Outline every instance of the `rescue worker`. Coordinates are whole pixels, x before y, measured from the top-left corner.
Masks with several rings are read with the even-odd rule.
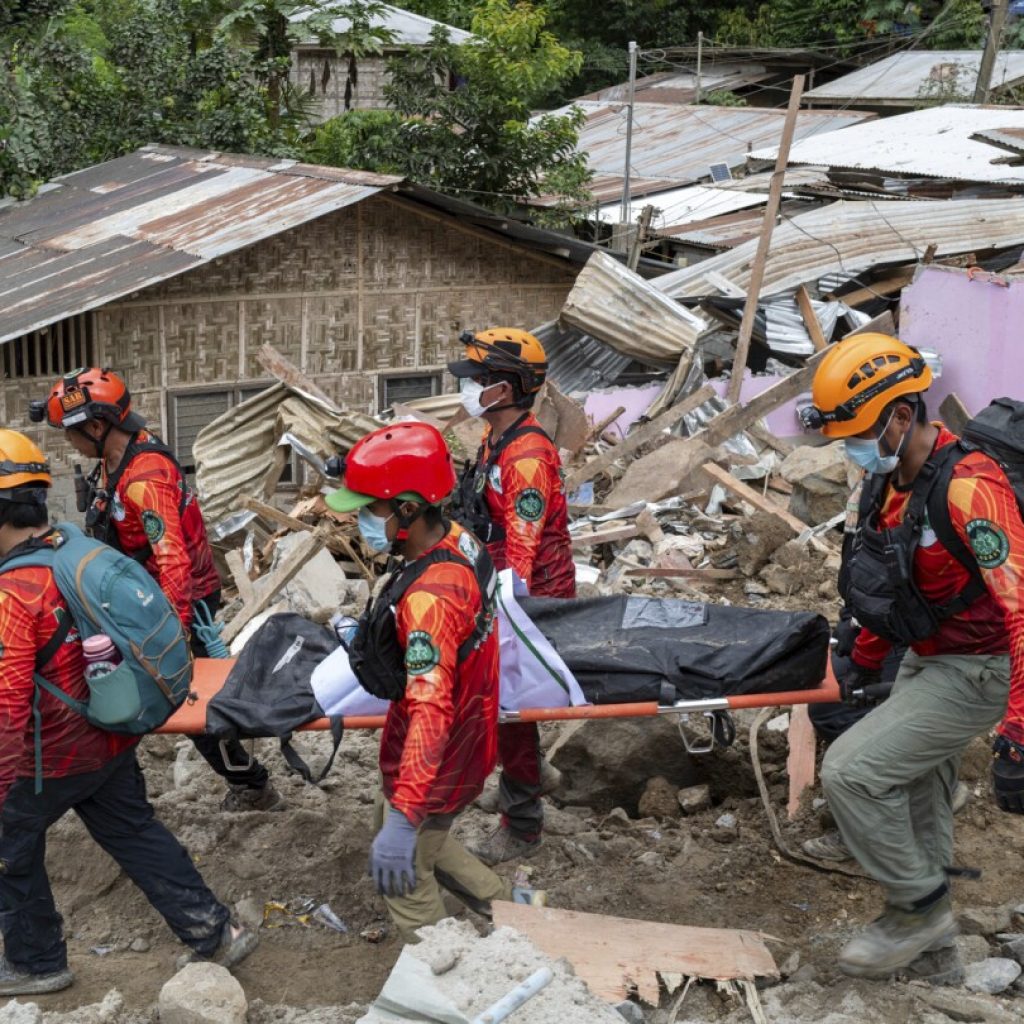
[[[200,507],[175,456],[158,437],[146,429],[146,422],[132,407],[130,394],[122,378],[108,369],[91,368],[72,371],[57,382],[46,400],[32,403],[32,418],[64,431],[68,443],[83,456],[100,460],[88,478],[88,492],[79,507],[86,514],[86,532],[143,563],[177,611],[190,636],[194,656],[207,657],[207,649],[195,625],[212,623],[221,602],[221,583],[213,559]],[[229,768],[216,736],[190,736],[198,752],[229,785],[221,807],[228,811],[275,810],[283,806],[264,766],[248,755],[237,739],[225,742]]]
[[[355,444],[347,457],[342,487],[326,497],[328,506],[338,512],[357,511],[361,536],[374,552],[399,552],[404,561],[362,617],[349,651],[353,668],[366,690],[391,701],[380,745],[382,788],[376,810],[376,834],[370,856],[370,873],[405,941],[416,942],[416,929],[447,917],[438,881],[475,910],[489,914],[490,900],[512,898],[511,885],[473,857],[449,833],[455,817],[478,796],[497,759],[498,637],[493,623],[496,577],[485,548],[463,527],[444,518],[439,507],[456,484],[451,457],[438,430],[424,423],[401,423],[374,431]]]
[[[1021,571],[1024,566],[1024,529],[1011,485],[997,463],[977,449],[964,447],[942,423],[929,422],[923,394],[931,382],[931,372],[917,351],[888,336],[868,332],[832,346],[817,369],[805,422],[830,438],[844,438],[847,456],[867,471],[844,599],[862,628],[853,643],[851,669],[840,683],[845,695],[876,683],[886,654],[894,643],[909,644],[889,698],[841,735],[828,750],[822,768],[823,788],[847,848],[886,892],[885,912],[843,948],[838,964],[846,974],[882,978],[910,964],[923,952],[950,945],[956,932],[948,881],[953,869],[953,798],[959,759],[969,741],[1000,723],[994,749],[997,791],[1024,788],[1024,779],[1015,767],[1024,753],[1024,616]]]
[[[488,428],[474,465],[467,465],[461,478],[455,516],[485,542],[498,571],[510,568],[524,581],[531,596],[574,598],[577,590],[559,452],[530,410],[546,378],[547,364],[542,344],[530,333],[516,328],[496,328],[476,333],[464,332],[460,340],[467,346],[464,360],[449,363],[448,370],[460,381],[462,405],[469,414],[484,419]],[[508,723],[498,727],[499,757],[502,767],[498,793],[501,818],[499,825],[481,842],[470,847],[481,860],[490,865],[533,855],[540,845],[543,822],[542,796],[557,788],[562,776],[542,758],[537,723]]]
[[[48,566],[3,568],[4,560],[59,541],[59,535],[48,526],[47,493],[52,477],[42,452],[29,438],[12,430],[0,429],[0,927],[5,950],[0,962],[0,996],[32,995],[61,990],[73,983],[60,916],[56,908],[45,865],[46,832],[69,810],[74,810],[91,835],[141,889],[178,938],[202,958],[214,958],[229,967],[241,961],[257,945],[257,933],[231,923],[228,909],[211,894],[184,847],[155,817],[135,755],[136,737],[102,731],[54,696],[36,688],[33,673],[44,670],[46,679],[76,700],[88,701],[82,644],[76,631],[65,632],[60,625],[70,613]],[[42,789],[37,792],[34,705],[39,715]]]

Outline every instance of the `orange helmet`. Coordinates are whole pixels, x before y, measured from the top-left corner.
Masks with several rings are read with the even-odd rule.
[[[48,462],[39,447],[24,434],[8,429],[0,429],[0,501],[6,501],[45,504],[45,489],[51,486],[52,479]]]
[[[53,427],[64,429],[81,426],[90,420],[103,420],[128,432],[134,432],[145,427],[145,420],[132,410],[130,393],[122,378],[108,369],[92,368],[80,368],[65,374],[54,386],[47,400],[37,400],[30,403],[30,418],[35,422],[47,421]]]
[[[493,377],[497,380],[513,378],[518,382],[524,395],[536,393],[544,383],[548,367],[544,350],[539,340],[527,331],[515,328],[494,328],[479,332],[463,331],[459,340],[467,349],[465,359],[448,363],[448,370],[456,377]]]
[[[826,437],[837,438],[850,437],[870,428],[877,422],[886,406],[899,396],[926,391],[932,381],[932,372],[918,351],[893,337],[878,333],[865,333],[850,337],[830,347],[817,369],[812,382],[812,405],[802,410],[801,419],[806,427],[820,430]]]

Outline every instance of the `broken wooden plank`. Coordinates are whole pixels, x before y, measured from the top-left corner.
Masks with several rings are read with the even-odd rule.
[[[301,532],[312,532],[315,527],[278,509],[264,501],[253,497],[246,497],[243,501],[243,507],[254,512],[265,520],[285,529]]]
[[[264,344],[256,351],[257,358],[261,365],[273,376],[290,387],[304,393],[327,406],[332,412],[342,412],[335,402],[311,379],[270,344]]]
[[[793,705],[791,710],[788,733],[789,752],[787,759],[787,772],[789,779],[789,788],[787,813],[790,820],[794,819],[798,812],[801,798],[805,791],[814,784],[816,765],[816,738],[814,729],[809,716],[807,704]]]
[[[626,410],[624,406],[620,406],[593,426],[592,426],[588,433],[586,442],[601,437],[614,421],[624,414]]]
[[[665,535],[653,513],[648,508],[644,508],[636,517],[634,521],[637,527],[647,538],[652,544],[656,544],[664,539]]]
[[[646,1001],[658,1004],[658,973],[721,980],[778,977],[777,967],[759,932],[694,927],[494,901],[494,925],[511,927],[522,933],[551,958],[568,960],[575,972],[596,995],[613,1003],[623,1000],[632,982]]]
[[[605,543],[611,543],[634,538],[642,533],[641,529],[634,523],[627,526],[618,527],[589,534],[573,536],[571,540],[573,548],[582,548],[594,546]]]
[[[754,438],[779,453],[784,457],[790,454],[796,446],[779,438],[773,433],[759,423],[753,423],[746,428],[746,432]]]
[[[900,290],[912,281],[916,269],[916,264],[897,274],[847,293],[838,295],[832,292],[826,297],[831,300],[837,300],[851,307],[856,307],[875,298],[886,297]]]
[[[247,623],[273,603],[279,591],[291,581],[324,545],[323,539],[318,532],[302,535],[273,572],[261,581],[258,594],[251,603],[244,604],[242,608],[224,629],[223,638],[225,643],[229,643],[240,633]]]
[[[568,476],[565,485],[566,494],[573,494],[581,484],[591,479],[612,464],[617,459],[635,450],[641,445],[655,438],[664,431],[674,426],[681,419],[715,396],[715,392],[711,385],[707,384],[646,424],[632,431],[615,447],[589,460]]]
[[[240,599],[246,604],[252,601],[255,595],[252,581],[245,567],[242,551],[238,549],[233,549],[226,552],[224,556]]]
[[[964,429],[971,416],[965,405],[955,393],[951,393],[942,402],[939,407],[939,413],[943,421],[954,434],[962,435]]]
[[[746,483],[735,478],[731,473],[714,463],[707,463],[702,466],[703,472],[715,483],[719,484],[739,499],[751,505],[757,510],[771,515],[789,528],[796,536],[809,529],[807,525],[778,504],[752,488]]]
[[[800,285],[796,291],[796,298],[802,319],[816,351],[821,351],[829,344],[823,333],[808,292],[804,285]]]
[[[728,581],[742,578],[742,574],[736,570],[711,568],[657,567],[647,567],[627,570],[624,575],[634,577],[673,578],[715,581]]]

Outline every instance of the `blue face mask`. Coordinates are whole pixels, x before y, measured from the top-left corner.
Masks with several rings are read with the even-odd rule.
[[[904,435],[896,452],[890,455],[884,455],[881,450],[880,441],[892,420],[892,413],[878,439],[848,438],[844,439],[845,454],[852,461],[870,474],[889,474],[896,470],[900,458],[900,454],[909,434]]]
[[[386,525],[392,516],[382,517],[374,515],[366,506],[359,509],[357,521],[359,531],[367,546],[375,553],[382,553],[388,550],[393,542],[387,537]]]

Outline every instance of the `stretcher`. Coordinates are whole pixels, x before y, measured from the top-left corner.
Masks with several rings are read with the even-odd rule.
[[[675,701],[671,706],[653,702],[589,705],[570,707],[534,708],[501,712],[500,722],[533,722],[666,716],[711,715],[716,712],[819,703],[831,703],[840,700],[838,685],[829,662],[825,677],[817,688],[760,694],[754,693]],[[236,660],[232,659],[196,659],[191,696],[156,732],[171,734],[196,735],[205,733],[207,704],[223,685]],[[378,729],[384,726],[384,716],[347,716],[341,721],[344,729]],[[331,730],[331,721],[326,717],[303,724],[299,731]]]

